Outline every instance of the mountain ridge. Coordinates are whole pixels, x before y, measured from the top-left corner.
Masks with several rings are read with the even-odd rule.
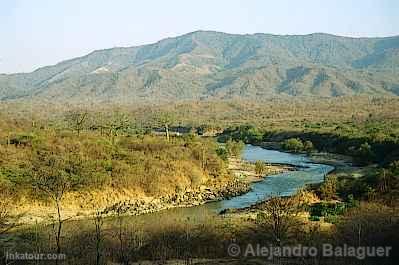
[[[306,35],[278,35],[259,33],[242,35],[211,31],[196,31],[175,37],[163,39],[155,43],[129,47],[117,47],[93,51],[89,54],[60,62],[54,65],[42,67],[28,73],[0,74],[0,100],[4,101],[28,98],[67,101],[76,101],[84,98],[96,101],[117,101],[122,99],[127,101],[154,100],[164,99],[169,100],[222,98],[254,98],[280,95],[297,96],[321,96],[368,95],[395,96],[399,95],[399,36],[368,38],[343,37],[324,33],[314,33]]]

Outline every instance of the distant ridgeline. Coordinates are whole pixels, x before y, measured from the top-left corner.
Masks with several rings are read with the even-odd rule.
[[[311,96],[332,97],[346,95],[366,95],[389,96],[399,95],[399,37],[375,38],[352,38],[323,34],[317,34],[288,36],[264,34],[238,35],[206,31],[198,31],[177,37],[165,39],[153,44],[134,47],[118,48],[95,51],[85,56],[61,62],[55,65],[44,67],[30,73],[0,75],[0,100],[5,101],[24,99],[47,100],[65,102],[153,102],[183,100],[220,99],[232,99],[237,98],[256,99],[287,95],[294,96]]]

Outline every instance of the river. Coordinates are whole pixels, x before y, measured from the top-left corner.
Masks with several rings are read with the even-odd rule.
[[[312,163],[306,155],[302,154],[294,154],[273,150],[266,149],[256,146],[246,145],[243,152],[242,157],[244,160],[251,161],[261,160],[270,163],[290,164],[296,166],[298,170],[268,176],[262,181],[251,184],[251,191],[240,196],[216,202],[211,202],[203,205],[186,208],[176,208],[139,216],[132,216],[126,217],[129,222],[138,223],[154,224],[167,220],[175,222],[190,220],[196,223],[205,220],[209,220],[209,216],[216,216],[221,211],[228,208],[242,208],[247,207],[260,201],[275,196],[285,196],[294,194],[299,189],[303,187],[307,184],[322,182],[325,175],[332,171],[334,167],[328,165]]]

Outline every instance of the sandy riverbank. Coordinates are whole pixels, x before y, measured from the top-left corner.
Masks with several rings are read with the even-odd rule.
[[[255,171],[255,164],[243,160],[238,158],[229,158],[229,169],[236,178],[241,179],[246,182],[249,183],[261,181],[267,176],[272,175],[283,173],[283,172],[295,170],[295,167],[286,165],[265,164],[265,170],[263,174],[257,174]]]

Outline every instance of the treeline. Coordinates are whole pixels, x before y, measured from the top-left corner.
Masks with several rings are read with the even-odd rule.
[[[219,135],[218,140],[223,142],[228,139],[232,139],[236,141],[244,141],[245,143],[256,144],[267,142],[279,143],[281,148],[292,151],[307,151],[315,150],[353,156],[357,163],[362,164],[378,163],[385,166],[399,159],[399,139],[395,134],[391,134],[389,129],[386,136],[380,134],[378,138],[373,134],[364,131],[360,133],[352,133],[342,129],[338,128],[326,132],[317,130],[304,130],[270,131],[267,129],[260,129],[251,125],[242,125],[240,126],[227,128]],[[358,126],[356,131],[361,131],[362,126]]]
[[[164,138],[149,135],[133,136],[115,136],[111,138],[91,133],[82,133],[78,135],[68,132],[49,132],[36,131],[26,134],[21,134],[10,136],[10,140],[5,140],[0,146],[0,186],[12,191],[16,194],[22,196],[24,190],[29,191],[31,196],[35,195],[34,189],[28,189],[38,176],[52,178],[58,176],[67,178],[75,190],[99,189],[104,187],[123,188],[132,188],[150,195],[155,195],[174,192],[177,185],[188,186],[194,186],[202,184],[210,178],[217,178],[223,176],[227,173],[225,164],[217,152],[217,145],[210,140],[200,139],[196,137],[176,137],[169,141]]]
[[[326,200],[334,200],[338,199],[343,201],[350,202],[354,199],[359,201],[378,202],[393,207],[397,206],[399,202],[399,161],[395,161],[385,168],[373,168],[369,169],[364,176],[357,177],[350,174],[340,174],[328,176],[325,182],[317,189],[317,193],[320,198]]]

